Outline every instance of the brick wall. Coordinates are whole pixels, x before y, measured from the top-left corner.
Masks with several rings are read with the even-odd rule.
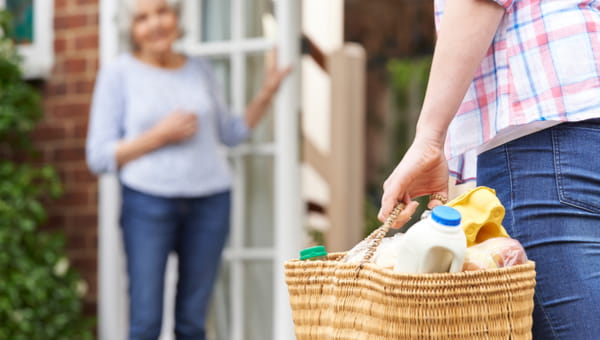
[[[50,203],[47,229],[63,232],[66,236],[67,252],[73,266],[77,268],[87,282],[89,289],[85,299],[85,310],[87,314],[95,315],[97,303],[97,179],[88,171],[85,161],[85,142],[91,97],[98,65],[99,9],[98,0],[55,0],[54,34],[55,64],[50,78],[41,84],[45,114],[44,119],[35,133],[34,138],[38,147],[42,152],[43,162],[54,165],[58,170],[65,190],[64,197]]]

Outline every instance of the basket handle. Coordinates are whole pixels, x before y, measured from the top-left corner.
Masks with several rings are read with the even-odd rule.
[[[375,230],[368,236],[364,240],[372,240],[366,253],[364,257],[360,263],[360,267],[362,267],[362,264],[369,262],[373,256],[376,250],[379,246],[382,240],[386,235],[389,230],[395,222],[399,215],[401,213],[405,206],[403,203],[398,203],[390,214],[385,221],[384,224]]]

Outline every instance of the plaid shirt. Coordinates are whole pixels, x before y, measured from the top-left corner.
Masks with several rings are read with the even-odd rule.
[[[486,144],[493,143],[499,132],[504,134],[512,129],[520,129],[525,124],[542,121],[576,121],[600,117],[600,0],[492,0],[505,8],[506,12],[496,33],[494,40],[449,128],[446,144],[446,153],[451,173],[461,182],[474,179],[476,175],[476,159],[477,149]],[[436,23],[439,27],[445,0],[436,0]]]

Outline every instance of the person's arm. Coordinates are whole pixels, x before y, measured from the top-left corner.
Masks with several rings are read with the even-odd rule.
[[[164,118],[148,131],[133,139],[129,140],[123,139],[123,124],[125,112],[125,101],[121,70],[118,63],[103,68],[99,73],[95,87],[91,110],[91,114],[86,145],[86,156],[89,169],[95,173],[115,172],[126,163],[168,144],[182,141],[194,135],[197,129],[197,119],[195,114],[183,112],[174,112]]]
[[[97,174],[109,172],[116,172],[118,168],[117,162],[115,158],[115,149],[122,135],[122,124],[125,108],[125,100],[123,94],[121,72],[118,61],[113,64],[105,66],[99,71],[95,85],[92,103],[86,144],[86,161],[91,171]]]
[[[129,162],[166,145],[183,141],[193,136],[197,130],[197,116],[193,113],[177,111],[170,114],[157,123],[153,128],[145,132],[136,138],[131,140],[120,140],[116,147],[115,156],[118,168]]]
[[[230,113],[228,108],[224,101],[213,72],[208,62],[203,63],[205,74],[210,85],[211,92],[217,112],[219,139],[224,145],[231,146],[235,146],[247,139],[250,134],[252,128],[254,128],[266,113],[269,106],[282,81],[291,72],[291,67],[287,67],[283,69],[279,69],[276,64],[276,51],[273,51],[269,56],[265,80],[262,88],[258,95],[249,103],[243,116],[235,116]]]
[[[423,105],[417,126],[417,135],[428,136],[443,144],[446,134],[447,128],[458,109],[473,78],[491,44],[499,24],[505,12],[504,8],[489,0],[448,0],[441,22],[431,68],[430,76]]]
[[[250,129],[254,128],[264,115],[266,113],[267,109],[285,77],[291,72],[291,67],[289,66],[280,70],[277,66],[277,54],[276,50],[273,50],[268,57],[266,78],[262,90],[247,106],[245,118],[247,124]]]
[[[456,113],[481,62],[489,48],[506,9],[497,3],[510,2],[500,0],[496,3],[490,0],[448,0],[441,21],[428,84],[413,143],[399,164],[385,182],[379,217],[382,221],[390,214],[397,202],[402,201],[407,205],[395,226],[402,226],[414,212],[418,205],[410,200],[419,196],[437,193],[447,198],[448,169],[444,153],[444,144],[448,126]],[[441,202],[435,200],[430,203],[430,207]]]

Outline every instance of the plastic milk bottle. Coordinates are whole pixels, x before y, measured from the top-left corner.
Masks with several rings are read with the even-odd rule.
[[[446,206],[437,206],[432,210],[431,215],[412,226],[405,234],[399,246],[399,252],[398,259],[394,268],[395,272],[410,273],[457,272],[462,270],[467,243],[465,235],[460,225],[461,215],[456,209]]]

